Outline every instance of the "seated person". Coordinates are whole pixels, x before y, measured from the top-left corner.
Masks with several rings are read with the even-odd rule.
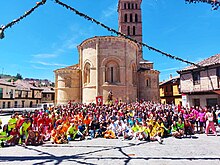
[[[1,146],[0,147],[4,147],[6,144],[8,139],[7,132],[7,125],[5,125],[4,124],[3,129],[0,133],[0,140]]]
[[[156,127],[151,124],[149,124],[148,131],[150,139],[150,141],[158,141],[161,145],[163,141],[160,136],[158,136]]]
[[[131,127],[128,121],[125,125],[125,127],[123,131],[123,135],[124,139],[126,139],[131,140],[133,137],[133,135]]]
[[[109,124],[107,125],[107,129],[104,133],[104,138],[111,139],[116,139],[116,136],[114,131],[113,130],[112,126]]]
[[[144,122],[144,123],[139,125],[139,133],[138,140],[147,140],[148,142],[149,138],[149,132],[148,131],[146,122]]]
[[[15,128],[11,130],[9,138],[10,137],[11,137],[9,141],[8,139],[8,144],[11,145],[18,145],[20,137],[20,134],[18,128],[15,127]]]
[[[77,139],[75,138],[80,138],[80,140],[83,140],[85,138],[83,134],[78,130],[77,126],[73,123],[68,129],[67,132],[67,137],[68,141],[71,141]]]
[[[182,131],[180,130],[179,129],[177,125],[176,121],[173,121],[173,123],[171,127],[171,133],[173,137],[177,138],[181,138],[182,136]],[[180,134],[180,132],[181,132],[181,133]]]
[[[65,134],[62,132],[61,128],[62,130],[62,126],[58,126],[56,130],[55,128],[51,135],[51,142],[53,143],[60,144],[64,144],[68,143],[68,139],[67,141]]]

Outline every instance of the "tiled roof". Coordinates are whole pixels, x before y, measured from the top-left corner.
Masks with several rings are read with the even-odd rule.
[[[66,70],[79,70],[80,68],[79,69],[79,64],[74,64],[76,65],[73,65],[63,68],[58,69],[53,72],[59,71]]]
[[[220,54],[215,54],[217,55],[214,55],[208,58],[203,60],[196,64],[203,67],[208,66],[219,64],[220,64]],[[189,66],[179,71],[184,71],[196,69],[197,67],[193,65]]]
[[[33,86],[33,85],[23,80],[18,80],[15,82],[14,83],[16,86],[18,90],[31,90],[29,89],[43,90],[42,88]]]
[[[165,84],[169,82],[175,80],[173,81],[180,79],[180,76],[176,76],[174,77],[159,83],[160,86]]]
[[[0,85],[3,85],[15,87],[15,85],[13,83],[5,81],[4,79],[0,79]]]
[[[55,93],[54,88],[52,87],[42,87],[43,90],[42,93]]]

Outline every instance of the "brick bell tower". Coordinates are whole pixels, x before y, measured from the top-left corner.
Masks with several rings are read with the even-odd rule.
[[[119,0],[118,7],[118,14],[119,28],[119,32],[131,37],[140,42],[142,42],[142,13],[141,6],[142,0]],[[139,45],[138,59],[138,63],[137,64],[139,69],[139,62],[143,60],[143,56],[142,47],[143,46]]]
[[[142,0],[119,0],[118,7],[119,19],[118,17],[119,25],[119,32],[120,32],[133,38],[140,42],[142,42],[142,17],[141,6]]]

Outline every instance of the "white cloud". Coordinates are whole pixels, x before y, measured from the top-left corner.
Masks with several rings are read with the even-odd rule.
[[[108,7],[108,8],[103,11],[102,12],[103,17],[106,18],[110,17],[115,14],[116,14],[117,10],[117,3],[113,5]]]
[[[44,67],[40,67],[35,65],[31,65],[32,68],[40,70],[48,70],[48,68]]]
[[[41,64],[39,65],[48,66],[57,66],[62,67],[69,66],[69,65],[57,63],[51,62],[35,61],[30,61],[30,63]]]
[[[162,72],[171,71],[180,69],[178,68],[180,67],[176,67],[172,68],[168,68],[160,70]]]
[[[49,54],[45,53],[40,53],[42,54],[36,54],[32,56],[35,58],[54,58],[58,56],[57,54],[51,54],[47,53]]]

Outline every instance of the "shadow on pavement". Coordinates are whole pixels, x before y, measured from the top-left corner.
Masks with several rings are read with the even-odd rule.
[[[27,150],[34,151],[38,153],[38,155],[34,156],[0,156],[0,163],[6,162],[25,161],[35,161],[40,163],[36,163],[34,164],[39,164],[52,163],[57,165],[63,162],[64,161],[69,163],[74,162],[80,164],[85,164],[96,165],[91,163],[87,163],[86,161],[91,160],[89,161],[100,160],[107,160],[105,161],[112,160],[123,160],[125,164],[125,165],[129,163],[132,160],[147,160],[145,161],[152,160],[188,160],[192,161],[197,160],[215,160],[220,161],[220,158],[206,157],[160,157],[154,156],[156,157],[148,156],[139,157],[141,156],[135,156],[135,154],[128,154],[123,151],[124,148],[141,145],[142,144],[147,142],[142,142],[137,144],[131,143],[128,144],[128,145],[120,147],[108,146],[79,146],[82,147],[86,147],[101,148],[103,149],[98,149],[94,151],[86,152],[73,155],[63,156],[57,156],[50,153],[41,151],[36,148],[28,147],[23,147]],[[116,149],[118,151],[122,154],[118,156],[92,156],[92,154],[97,153],[99,153],[105,151],[110,151],[111,149],[114,153]],[[77,146],[71,146],[74,147],[79,147]]]

